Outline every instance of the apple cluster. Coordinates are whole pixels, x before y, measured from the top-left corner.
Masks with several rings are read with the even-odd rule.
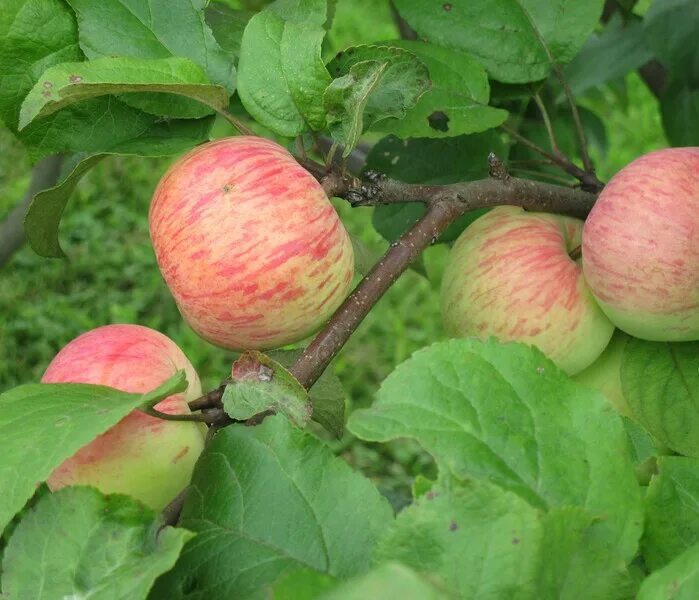
[[[206,340],[229,350],[271,349],[301,340],[313,333],[332,315],[349,291],[354,272],[354,257],[350,238],[320,184],[280,145],[260,137],[244,136],[210,142],[191,151],[174,164],[159,183],[152,200],[149,216],[151,238],[160,270],[186,322]],[[204,446],[204,428],[199,423],[162,420],[136,410],[58,467],[47,482],[52,490],[75,484],[93,485],[107,493],[127,493],[155,509],[163,509],[189,482],[193,467]],[[183,368],[188,380],[188,391],[165,399],[154,408],[168,414],[189,413],[188,402],[202,394],[199,379],[191,364],[174,342],[157,331],[136,325],[107,325],[87,332],[72,341],[55,356],[41,380],[46,383],[97,383],[133,393],[149,392]]]
[[[495,208],[468,227],[453,246],[442,284],[442,311],[447,331],[452,335],[526,342],[537,346],[569,374],[604,390],[621,413],[627,412],[615,372],[626,337],[614,329],[648,340],[699,340],[699,148],[677,148],[648,153],[621,170],[604,189],[585,223],[570,217],[530,212],[509,205]],[[171,167],[155,190],[149,212],[150,233],[159,268],[185,320],[204,339],[229,350],[270,349],[303,340],[323,325],[348,294],[355,268],[350,238],[320,184],[281,146],[260,137],[242,136],[214,141],[189,152]],[[106,492],[127,493],[160,510],[187,484],[204,443],[204,427],[192,422],[165,421],[136,410],[61,465],[47,481],[52,490],[71,484],[91,484]],[[108,325],[83,334],[62,349],[47,368],[42,381],[102,384],[133,393],[149,392],[179,370],[186,371],[188,391],[165,399],[155,409],[170,414],[188,414],[188,402],[202,393],[195,369],[172,340],[152,329],[135,325]]]
[[[699,339],[699,148],[669,148],[641,156],[617,173],[602,191],[586,221],[560,216],[528,212],[510,206],[497,207],[468,227],[454,244],[442,285],[442,313],[448,333],[457,336],[497,337],[502,341],[518,341],[536,345],[567,373],[603,391],[622,414],[629,414],[621,392],[618,370],[626,334],[650,341],[686,341]]]

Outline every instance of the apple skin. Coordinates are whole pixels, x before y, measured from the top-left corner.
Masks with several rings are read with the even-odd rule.
[[[231,350],[272,349],[304,339],[323,325],[347,296],[353,276],[354,260],[351,241],[338,216],[319,183],[280,145],[260,137],[242,136],[218,140],[198,147],[176,162],[160,182],[154,194],[149,215],[151,237],[161,272],[185,319],[200,336],[217,345]]]
[[[204,433],[198,423],[165,421],[135,410],[106,432],[81,449],[53,472],[46,483],[52,491],[68,485],[93,485],[105,493],[123,493],[138,499],[155,510],[161,510],[188,484],[196,461],[204,446]],[[145,393],[155,388],[183,368],[189,384],[186,393],[170,396],[155,406],[159,411],[172,414],[190,413],[187,402],[201,395],[201,386],[195,370],[177,345],[165,335],[146,327],[125,324],[99,327],[76,337],[56,355],[41,378],[43,383],[84,383],[104,385],[132,393]]]
[[[585,223],[582,244],[584,273],[589,286],[601,307],[615,325],[632,336],[653,341],[687,341],[699,339],[699,148],[670,148],[649,153],[633,161],[616,174],[602,191]]]
[[[617,329],[605,350],[590,366],[572,378],[578,382],[602,393],[619,414],[633,419],[631,410],[623,395],[621,379],[621,366],[624,349],[630,337],[621,331]]]
[[[502,206],[494,209],[471,224],[454,243],[443,278],[441,293],[443,319],[448,333],[457,337],[475,336],[485,340],[492,336],[504,341],[517,341],[535,345],[571,376],[589,366],[603,351],[612,336],[614,327],[596,304],[587,288],[580,265],[567,254],[579,245],[583,222],[573,218],[549,214],[524,212],[520,207]]]

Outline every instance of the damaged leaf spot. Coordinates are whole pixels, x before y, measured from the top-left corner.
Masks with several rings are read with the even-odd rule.
[[[445,132],[448,131],[448,123],[450,119],[444,112],[440,111],[435,111],[427,117],[428,122],[430,127],[436,130]]]

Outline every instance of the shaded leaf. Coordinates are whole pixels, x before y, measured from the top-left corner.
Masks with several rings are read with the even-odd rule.
[[[652,52],[647,44],[642,19],[632,19],[625,23],[618,15],[614,16],[602,31],[591,35],[580,52],[564,70],[566,79],[574,95],[580,96],[589,90],[621,77],[643,65],[653,57]],[[561,90],[561,100],[564,95]]]
[[[366,571],[376,539],[393,518],[391,508],[370,482],[354,471],[316,438],[292,426],[286,418],[277,414],[255,427],[232,425],[221,430],[209,445],[197,464],[180,523],[199,535],[186,546],[175,568],[160,579],[154,588],[153,598],[173,600],[197,593],[200,597],[249,598],[286,573],[300,569],[311,569],[337,577],[348,577]]]
[[[662,569],[653,573],[643,581],[636,599],[641,600],[693,600],[699,596],[699,543],[687,550]]]
[[[0,394],[0,437],[3,441],[3,457],[0,467],[0,524],[1,529],[33,494],[37,485],[44,481],[61,463],[119,421],[135,408],[149,401],[165,398],[186,388],[185,372],[180,371],[154,391],[144,395],[130,394],[107,387],[82,384],[26,384]]]
[[[652,479],[645,497],[646,522],[643,541],[643,555],[648,566],[652,571],[661,568],[690,547],[699,542],[699,459],[675,456],[658,457],[658,473]]]
[[[5,552],[2,585],[4,597],[52,600],[56,598],[90,598],[96,600],[123,598],[134,600],[145,599],[155,579],[173,566],[185,542],[194,536],[184,529],[168,527],[159,530],[159,516],[125,495],[103,495],[94,488],[70,487],[44,497],[17,527]]]
[[[699,342],[673,343],[651,342],[630,338],[624,349],[621,367],[621,378],[623,394],[636,420],[656,438],[671,449],[685,455],[699,457]]]
[[[236,60],[239,58],[243,32],[248,22],[255,13],[251,11],[233,9],[225,3],[218,1],[213,1],[208,4],[205,10],[205,15],[206,21],[212,31],[214,36],[221,47],[228,53],[232,54]]]
[[[421,39],[439,45],[464,51],[476,57],[486,68],[493,79],[508,83],[525,83],[546,78],[553,62],[567,63],[574,57],[596,25],[602,12],[603,0],[590,0],[585,2],[562,0],[457,0],[446,3],[441,0],[396,0],[395,3],[401,15],[418,33]]]
[[[62,63],[46,70],[24,100],[20,114],[19,128],[23,129],[33,120],[53,113],[71,104],[99,96],[141,91],[168,92],[196,100],[197,109],[192,113],[174,115],[187,117],[198,116],[226,108],[228,104],[228,94],[224,88],[210,84],[207,76],[199,66],[186,59],[177,58],[159,59],[140,59],[117,57],[78,63]]]
[[[125,0],[103,0],[97,3],[90,0],[66,0],[76,13],[79,27],[80,46],[89,60],[111,57],[129,57],[147,59],[159,59],[175,57],[187,58],[205,70],[211,83],[224,87],[231,95],[235,89],[235,70],[232,59],[217,43],[204,17],[205,0],[148,0],[144,2],[129,2]],[[129,104],[153,114],[168,116],[202,116],[201,107],[186,99],[170,96],[146,94],[134,94],[124,100]]]
[[[407,183],[436,184],[446,184],[473,180],[488,177],[488,153],[493,152],[502,159],[507,159],[507,148],[498,133],[492,132],[441,139],[417,139],[401,140],[393,136],[386,137],[374,145],[367,159],[366,169],[370,169]],[[394,241],[410,226],[423,215],[426,209],[421,203],[404,203],[406,204],[380,205],[375,207],[372,218],[375,229],[388,241]],[[461,217],[441,235],[438,242],[447,242],[455,240],[467,226],[486,211],[477,209]]]

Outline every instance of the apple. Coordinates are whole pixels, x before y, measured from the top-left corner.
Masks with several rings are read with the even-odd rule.
[[[217,140],[194,149],[173,165],[159,183],[153,197],[149,213],[150,233],[160,270],[184,318],[199,335],[217,345],[231,350],[270,349],[301,340],[313,333],[332,315],[347,295],[353,278],[354,258],[349,236],[320,184],[283,147],[269,140],[252,135]]]
[[[550,214],[526,212],[520,207],[502,206],[494,209],[471,224],[455,242],[444,273],[441,294],[443,320],[448,333],[454,336],[476,336],[484,340],[492,336],[504,341],[518,341],[535,345],[569,374],[575,374],[590,365],[602,352],[611,338],[614,327],[597,305],[586,285],[579,262],[570,257],[568,253],[579,246],[583,222],[577,219]]]
[[[633,161],[616,174],[602,191],[584,226],[582,245],[584,274],[591,290],[602,309],[616,326],[632,336],[653,341],[687,341],[699,339],[699,148],[671,148],[648,153]]]
[[[619,330],[616,330],[610,342],[602,354],[588,367],[573,377],[573,379],[586,386],[602,393],[619,414],[632,418],[632,412],[625,399],[622,388],[621,377],[621,365],[624,349],[627,343],[631,338]]]
[[[67,460],[52,473],[47,482],[50,489],[55,490],[68,485],[92,485],[104,492],[128,494],[156,510],[162,510],[189,482],[194,465],[204,446],[204,433],[198,423],[167,421],[150,416],[135,409],[118,423]],[[190,412],[186,402],[201,395],[201,386],[196,372],[186,357],[174,342],[164,335],[146,327],[125,324],[99,327],[83,334],[71,341],[53,359],[41,380],[45,383],[84,383],[104,385],[132,393],[143,393],[154,389],[183,368],[189,385],[185,393],[169,396],[154,407],[164,413],[181,414]]]

